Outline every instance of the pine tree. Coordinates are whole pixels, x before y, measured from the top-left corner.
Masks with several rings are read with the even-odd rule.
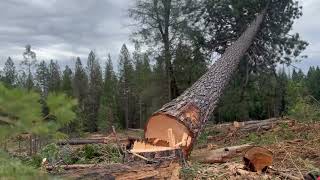
[[[178,89],[179,89],[181,94],[185,89],[186,89],[192,85],[198,78],[205,73],[207,69],[207,65],[205,59],[196,47],[194,51],[191,46],[186,45],[181,42],[180,41],[177,48],[175,53],[175,57],[173,63],[174,70],[176,75]]]
[[[317,99],[318,100],[320,100],[320,70],[318,66],[317,67],[311,66],[308,71],[306,79],[306,85],[309,91],[310,95]]]
[[[5,84],[6,85],[10,87],[14,86],[16,78],[16,71],[14,63],[11,58],[12,57],[8,57],[7,61],[5,62],[5,66],[3,70],[3,75],[4,75],[2,79]]]
[[[132,102],[133,98],[132,93],[133,95],[133,70],[132,61],[130,57],[130,54],[125,44],[124,44],[121,49],[119,57],[119,67],[120,77],[119,81],[120,85],[120,94],[122,97],[122,108],[121,108],[124,113],[124,117],[125,127],[126,129],[132,126],[132,122],[130,122],[129,117],[133,111],[132,106],[131,104],[135,102]]]
[[[41,61],[36,70],[36,80],[37,84],[36,84],[43,96],[46,97],[48,95],[49,89],[49,71],[47,65],[45,61]]]
[[[52,92],[58,92],[60,89],[61,80],[60,75],[60,69],[59,65],[57,61],[55,62],[52,60],[51,60],[48,66],[49,70],[49,91]]]
[[[115,125],[119,123],[118,120],[117,100],[118,96],[118,87],[117,78],[114,71],[110,54],[109,53],[105,68],[104,74],[103,93],[102,91],[101,103],[99,111],[99,118],[98,127],[100,131],[106,131],[110,130],[111,125]]]
[[[23,56],[24,60],[21,63],[21,64],[24,68],[24,69],[26,76],[25,83],[23,83],[26,89],[30,91],[33,88],[34,84],[34,80],[32,72],[33,68],[36,64],[36,53],[31,50],[31,45],[26,45],[25,50],[25,52],[23,52]]]
[[[77,129],[84,129],[83,124],[84,126],[84,122],[86,119],[85,108],[85,104],[88,93],[88,77],[82,65],[81,61],[79,57],[77,57],[75,65],[75,71],[74,76],[72,81],[73,91],[73,96],[76,97],[78,101],[77,116],[79,124],[80,127]]]
[[[64,70],[63,72],[61,86],[61,90],[66,94],[71,97],[73,95],[72,92],[73,91],[72,88],[72,70],[68,67],[70,66],[66,65]]]
[[[92,50],[89,54],[87,62],[87,70],[89,78],[89,87],[88,96],[86,100],[86,114],[87,118],[85,122],[85,127],[88,131],[93,132],[97,131],[98,114],[100,106],[100,100],[102,92],[102,74],[100,64],[93,51]]]

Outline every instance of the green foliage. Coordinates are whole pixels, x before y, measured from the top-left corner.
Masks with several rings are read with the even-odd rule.
[[[84,109],[86,114],[86,118],[84,120],[84,127],[87,131],[92,132],[96,132],[98,129],[97,125],[98,123],[98,113],[99,111],[102,92],[102,85],[103,85],[101,68],[98,60],[95,55],[93,51],[92,50],[89,54],[87,63],[87,67],[88,75],[89,79],[88,94],[85,100],[85,107]]]
[[[63,72],[62,80],[61,85],[62,83],[61,88],[61,90],[69,96],[71,97],[73,95],[72,92],[72,70],[68,67],[70,66],[65,66],[65,68]]]
[[[58,146],[54,143],[52,143],[47,145],[41,150],[40,154],[42,158],[47,158],[48,162],[50,163],[54,163],[58,161],[59,157],[59,150],[60,150]]]
[[[296,100],[295,104],[292,105],[289,110],[289,115],[300,121],[305,122],[309,121],[313,122],[316,121],[320,121],[320,111],[318,101],[314,102],[314,98],[313,100],[312,97],[308,96],[309,97],[300,97]]]
[[[13,61],[12,61],[11,57],[8,57],[7,61],[5,63],[5,67],[3,69],[3,74],[4,74],[3,78],[0,77],[1,78],[5,85],[9,86],[13,86],[15,82],[16,78],[16,69]]]
[[[9,137],[12,137],[23,132],[32,133],[41,135],[45,135],[49,133],[54,134],[56,133],[59,134],[58,129],[65,125],[69,123],[75,118],[75,114],[71,109],[76,105],[76,101],[69,98],[62,94],[56,95],[50,93],[47,100],[47,104],[50,112],[48,116],[50,116],[52,120],[46,121],[47,118],[42,117],[41,109],[41,105],[39,102],[40,98],[39,94],[35,93],[35,92],[18,89],[8,89],[0,84],[0,118],[1,122],[0,127],[0,133],[1,141]]]
[[[122,158],[117,147],[116,147],[112,145],[100,145],[92,144],[94,145],[87,144],[89,145],[86,145],[82,148],[78,149],[77,151],[72,154],[72,162],[75,163],[101,163],[117,163],[121,162]]]
[[[48,179],[47,175],[45,173],[41,172],[30,166],[27,166],[23,164],[20,160],[13,158],[10,157],[5,153],[1,151],[0,152],[0,179],[10,179],[21,180],[44,179]]]
[[[196,163],[194,163],[190,166],[189,166],[181,168],[180,173],[180,175],[182,179],[191,180],[196,178],[197,174],[201,167],[202,166]]]

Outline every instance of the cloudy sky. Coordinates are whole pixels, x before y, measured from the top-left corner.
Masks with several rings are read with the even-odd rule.
[[[94,50],[103,60],[107,53],[111,53],[115,60],[123,43],[130,44],[129,37],[131,29],[130,26],[130,21],[126,14],[126,10],[131,4],[133,0],[0,0],[0,68],[4,63],[8,56],[13,57],[15,61],[21,60],[25,44],[31,44],[33,49],[37,54],[39,60],[55,59],[64,64],[73,64],[76,56],[86,58],[90,50]],[[300,33],[302,37],[311,44],[304,53],[310,57],[309,58],[295,65],[305,70],[311,65],[320,65],[320,22],[318,18],[320,17],[320,0],[303,0],[302,4],[304,7],[303,11],[304,16],[295,23],[293,31]]]

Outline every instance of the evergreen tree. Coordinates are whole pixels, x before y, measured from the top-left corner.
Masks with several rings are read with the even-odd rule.
[[[66,94],[71,97],[73,95],[72,92],[73,91],[72,88],[72,70],[68,67],[70,66],[66,65],[64,70],[63,72],[61,86],[62,91]]]
[[[121,49],[119,57],[119,69],[120,77],[119,81],[120,85],[120,95],[122,98],[122,107],[121,109],[124,113],[124,117],[125,127],[126,129],[132,126],[132,122],[129,120],[131,116],[133,111],[132,104],[134,104],[133,99],[133,70],[132,61],[130,57],[130,54],[125,44],[124,44]]]
[[[41,61],[36,70],[36,80],[37,84],[36,84],[43,96],[46,97],[48,95],[49,89],[49,71],[47,65],[45,61]]]
[[[306,79],[306,85],[309,91],[310,95],[311,95],[318,100],[320,100],[320,71],[319,67],[317,67],[311,66],[308,71]]]
[[[31,50],[31,45],[26,45],[25,50],[25,52],[23,52],[23,56],[24,60],[21,63],[22,67],[23,66],[26,76],[25,82],[23,83],[25,88],[30,91],[33,88],[34,84],[34,80],[32,72],[33,68],[36,64],[36,53]]]
[[[173,62],[173,66],[175,71],[177,82],[178,88],[181,94],[185,89],[186,89],[192,85],[205,71],[206,73],[207,65],[205,59],[197,49],[195,49],[193,53],[192,47],[191,47],[180,42],[177,48],[175,53],[175,57]]]
[[[113,124],[117,124],[119,123],[117,105],[118,91],[118,87],[117,78],[114,71],[110,54],[109,53],[105,68],[104,75],[103,91],[102,92],[101,103],[99,113],[99,118],[98,127],[100,131],[108,131]]]
[[[60,69],[59,65],[57,61],[55,62],[52,60],[51,60],[48,66],[49,70],[49,90],[52,92],[58,92],[60,89],[61,78],[60,77]]]
[[[300,68],[298,72],[295,71],[295,69],[293,69],[292,76],[292,80],[296,82],[299,82],[303,80],[304,78],[304,74]]]
[[[87,70],[89,79],[89,83],[88,96],[86,100],[86,116],[85,127],[88,131],[93,132],[97,131],[99,129],[97,128],[98,122],[98,114],[100,106],[100,100],[102,92],[102,83],[103,85],[101,68],[98,60],[95,55],[93,51],[91,51],[88,56],[87,65]]]
[[[152,94],[151,96],[152,90],[152,89],[150,85],[152,76],[152,73],[150,65],[150,61],[147,53],[142,53],[138,44],[136,44],[135,50],[133,54],[133,60],[135,65],[134,76],[134,87],[133,92],[135,103],[135,116],[130,118],[135,122],[136,126],[136,127],[143,128],[147,118],[150,113],[149,114],[149,109],[152,103],[151,100]]]
[[[77,98],[78,101],[77,116],[79,124],[80,127],[77,129],[84,129],[83,124],[84,126],[84,122],[86,119],[85,108],[86,104],[85,104],[88,93],[88,77],[82,65],[81,61],[79,57],[77,57],[75,65],[75,71],[72,83],[73,88],[73,96]]]
[[[5,84],[5,85],[13,87],[12,86],[14,85],[16,78],[16,71],[14,63],[11,58],[12,57],[8,57],[7,61],[5,62],[5,66],[3,70],[3,77],[2,79]]]

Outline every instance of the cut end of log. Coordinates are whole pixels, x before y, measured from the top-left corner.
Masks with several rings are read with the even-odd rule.
[[[156,143],[162,142],[167,142],[168,146],[174,149],[177,148],[182,148],[186,153],[191,145],[192,140],[191,133],[187,128],[186,126],[185,126],[173,117],[168,116],[163,114],[159,114],[151,117],[148,122],[145,128],[145,138],[147,139],[151,139],[155,140],[152,142],[148,142],[154,145],[159,145]],[[164,145],[163,143],[161,144]]]
[[[246,151],[246,152],[243,159],[245,163],[246,168],[249,170],[256,172],[261,172],[265,170],[266,170],[267,167],[272,165],[273,159],[273,154],[270,150],[260,147],[254,147]]]

